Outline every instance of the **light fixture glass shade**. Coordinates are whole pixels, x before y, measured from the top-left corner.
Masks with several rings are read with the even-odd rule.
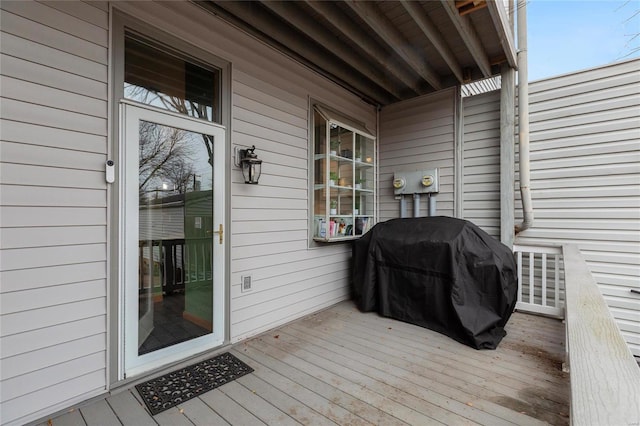
[[[255,147],[254,145],[251,149],[242,150],[242,157],[240,161],[243,175],[246,184],[257,184],[261,174],[261,168],[262,160],[258,159],[257,155],[254,153]]]

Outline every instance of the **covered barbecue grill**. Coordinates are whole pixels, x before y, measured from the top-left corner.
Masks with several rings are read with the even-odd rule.
[[[361,311],[376,311],[381,315],[429,328],[477,349],[495,349],[506,333],[504,327],[515,307],[517,291],[516,264],[511,250],[469,221],[446,217],[396,219],[377,224],[371,231],[353,244],[353,273],[352,294],[355,302]]]

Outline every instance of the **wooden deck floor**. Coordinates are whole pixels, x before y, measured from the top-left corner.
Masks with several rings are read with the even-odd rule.
[[[300,424],[317,425],[404,424],[425,425],[436,424],[455,425],[468,424],[503,425],[568,424],[569,377],[560,371],[564,352],[564,330],[561,321],[517,313],[513,315],[507,327],[508,334],[496,351],[477,351],[432,331],[372,314],[361,314],[350,301],[343,303],[232,347],[229,351],[254,368],[255,372],[153,417],[144,408],[135,389],[123,391],[60,416],[45,424],[56,425],[209,425]]]

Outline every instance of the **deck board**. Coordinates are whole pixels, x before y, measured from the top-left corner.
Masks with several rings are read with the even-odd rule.
[[[524,382],[535,381],[549,381],[553,383],[563,383],[565,378],[559,378],[555,372],[548,375],[546,370],[539,370],[546,365],[535,357],[523,356],[522,351],[509,349],[509,345],[503,345],[496,351],[479,351],[458,343],[441,334],[429,331],[425,333],[423,328],[389,319],[381,319],[374,314],[358,314],[341,317],[347,327],[352,327],[354,331],[347,331],[357,335],[362,335],[366,333],[379,338],[381,342],[387,342],[402,347],[411,348],[432,355],[437,359],[452,361],[463,367],[471,367],[480,374],[500,375],[506,380],[518,379]],[[513,339],[504,339],[513,344]]]
[[[86,424],[79,410],[73,410],[73,411],[66,413],[55,419],[52,423],[56,426],[82,426],[86,425]]]
[[[153,419],[148,411],[147,412],[130,390],[130,391],[124,391],[108,397],[106,400],[120,421],[124,425],[153,426],[157,424]],[[136,392],[134,388],[132,392]]]
[[[120,425],[120,423],[117,417],[111,408],[105,400],[102,400],[79,409],[85,422],[89,426],[116,425]]]
[[[173,407],[165,411],[154,416],[154,420],[161,426],[193,426],[193,424],[184,413],[184,409],[180,407]]]
[[[283,326],[232,347],[228,350],[253,368],[255,372],[152,417],[139,401],[134,388],[90,404],[54,420],[52,424],[82,424],[191,425],[225,424],[238,425],[288,424],[327,425],[481,424],[486,425],[568,425],[569,379],[560,367],[564,356],[564,325],[558,320],[515,312],[506,328],[508,333],[496,350],[477,351],[431,330],[381,317],[373,313],[361,314],[351,302],[343,302],[330,308]]]
[[[198,398],[194,398],[184,403],[180,406],[184,411],[184,415],[196,426],[208,426],[213,425],[222,426],[229,425],[229,423],[221,417],[200,399]]]
[[[545,387],[557,401],[562,402],[567,400],[567,396],[562,396],[562,385],[566,379],[559,370],[552,372],[542,368],[548,362],[546,358],[508,349],[504,344],[496,351],[478,351],[458,343],[440,334],[413,325],[375,316],[375,314],[358,314],[352,317],[333,318],[331,322],[342,321],[343,332],[350,338],[358,338],[362,336],[373,337],[378,343],[384,343],[388,346],[398,348],[403,352],[422,357],[429,363],[435,363],[446,369],[459,370],[472,377],[480,377],[496,384],[509,386],[514,390],[519,390],[523,384],[528,385],[532,383]],[[508,337],[505,341],[510,342]]]
[[[312,409],[304,405],[299,401],[288,395],[255,375],[247,375],[238,379],[238,381],[274,406],[290,415],[293,419],[302,424],[311,424],[321,426],[328,426],[336,424]]]
[[[294,333],[290,329],[285,332],[292,336],[311,350],[316,354],[339,363],[373,380],[376,387],[384,393],[398,393],[398,401],[410,406],[419,411],[449,424],[473,423],[490,423],[496,425],[509,424],[476,408],[471,404],[465,404],[445,394],[434,390],[432,383],[416,379],[412,373],[396,368],[388,362],[380,361],[368,356],[367,354],[350,349],[348,343],[342,346],[333,344],[327,341],[322,341],[322,346],[311,344],[303,333]],[[447,407],[443,412],[438,414],[437,411],[442,411],[441,407]]]
[[[274,425],[293,426],[299,424],[290,416],[265,400],[241,384],[237,381],[233,381],[220,388],[221,391],[244,407],[251,407],[251,411],[254,415],[267,424]]]
[[[295,349],[297,354],[306,353],[305,359],[329,370],[333,370],[342,377],[360,385],[372,389],[381,394],[414,410],[446,424],[474,424],[483,413],[469,406],[450,399],[406,379],[391,374],[389,368],[383,363],[375,363],[371,366],[365,362],[365,355],[349,351],[347,347],[332,347],[330,343],[324,342],[313,343],[309,339],[305,338],[303,333],[297,334],[287,328],[281,332],[278,344],[289,344]],[[494,418],[494,424],[501,424]],[[449,407],[444,409],[440,407]]]
[[[311,351],[324,352],[317,347],[306,350],[302,346],[287,342],[284,336],[280,334],[280,339],[277,344],[277,350],[281,348],[282,352],[295,353],[295,359],[290,355],[285,355],[287,361],[295,364],[300,368],[312,371],[315,376],[353,396],[381,409],[390,415],[411,424],[432,424],[436,421],[446,425],[465,420],[426,401],[420,399],[402,390],[378,381],[371,377],[359,372],[355,361],[351,367],[335,361],[337,357],[327,358],[321,354],[317,355]],[[273,343],[269,342],[272,347],[276,347]]]
[[[496,351],[478,351],[460,344],[440,334],[411,325],[387,319],[383,319],[374,314],[361,314],[354,311],[354,317],[346,320],[335,315],[335,310],[332,309],[295,323],[290,327],[306,327],[308,331],[318,328],[336,327],[350,341],[364,345],[369,354],[387,353],[394,360],[407,359],[412,367],[420,369],[428,374],[441,372],[446,376],[437,379],[429,376],[434,383],[449,385],[454,377],[463,385],[474,384],[483,388],[472,392],[478,395],[491,396],[491,402],[517,407],[517,412],[536,413],[552,423],[564,423],[552,413],[567,413],[568,393],[566,374],[561,372],[559,363],[552,382],[534,376],[540,372],[535,370],[535,364],[515,367],[519,369],[534,369],[533,373],[525,374],[521,371],[509,369],[505,370],[503,364],[510,363],[503,347],[511,339],[508,335]],[[520,353],[515,358],[529,358],[540,365],[548,362],[540,356]],[[555,381],[558,377],[565,382],[563,390]],[[368,319],[372,320],[363,326],[356,324]],[[428,344],[419,343],[420,339],[428,339]],[[563,333],[559,322],[559,333]],[[407,328],[414,334],[402,330]],[[523,423],[523,419],[516,422]]]
[[[397,425],[404,424],[393,418],[384,414],[380,410],[361,401],[321,381],[305,372],[299,370],[286,363],[263,352],[257,350],[244,344],[241,353],[235,354],[244,360],[244,356],[250,357],[247,361],[256,370],[254,374],[292,396],[302,403],[338,424],[351,424],[356,425],[371,424],[390,424]]]
[[[317,331],[306,329],[305,332],[312,336],[320,338],[325,348],[337,351],[343,351],[347,348],[350,357],[380,371],[382,380],[386,379],[385,375],[401,381],[405,387],[416,387],[422,394],[426,391],[439,394],[440,399],[447,398],[443,401],[445,405],[459,413],[477,422],[487,424],[504,424],[503,418],[511,425],[514,418],[518,424],[531,422],[531,418],[526,418],[499,405],[483,400],[488,394],[498,395],[494,390],[468,383],[451,375],[444,374],[428,368],[416,368],[414,363],[406,360],[400,355],[392,350],[383,352],[369,346],[360,344],[354,339],[346,339],[334,336],[331,341],[325,340]],[[299,333],[303,332],[293,329]]]
[[[265,336],[249,341],[248,345],[255,348],[259,346],[260,350],[273,357],[279,359],[297,369],[306,373],[331,387],[327,396],[331,400],[336,389],[372,407],[376,407],[387,415],[411,424],[427,424],[434,421],[422,414],[358,383],[344,378],[340,373],[348,375],[347,368],[337,373],[299,357],[285,349],[296,350],[292,348],[281,349],[266,343],[273,337]]]
[[[253,407],[243,407],[238,403],[224,393],[219,389],[215,389],[200,396],[201,399],[229,423],[233,425],[248,425],[246,426],[262,425],[266,424],[250,411]]]

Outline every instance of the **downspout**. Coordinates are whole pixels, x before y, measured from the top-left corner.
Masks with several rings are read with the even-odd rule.
[[[517,234],[531,227],[534,219],[530,188],[530,163],[529,140],[529,117],[528,82],[527,38],[526,0],[518,0],[517,7],[517,28],[518,50],[517,54],[518,72],[518,117],[519,139],[519,177],[523,214],[523,221],[520,225],[515,225],[515,233]]]
[[[376,107],[376,143],[374,144],[375,150],[375,164],[374,187],[374,205],[375,219],[374,224],[380,222],[379,197],[379,172],[380,162],[379,158],[380,146],[380,113],[382,108],[379,103]]]

